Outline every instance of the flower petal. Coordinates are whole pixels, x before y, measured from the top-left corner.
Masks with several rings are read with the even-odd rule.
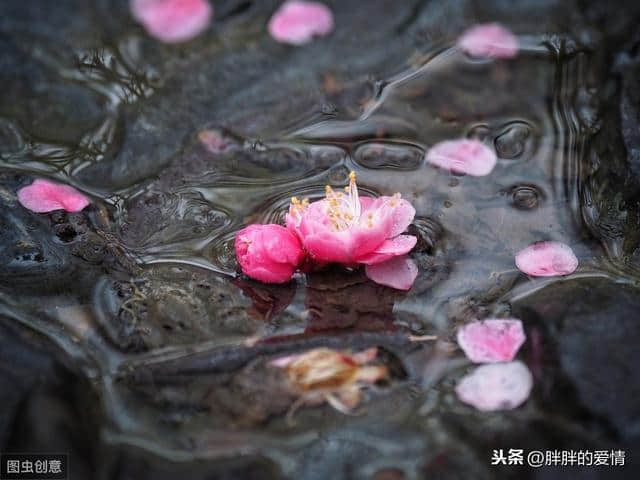
[[[517,319],[486,319],[464,325],[458,330],[457,339],[460,346],[470,360],[477,363],[489,363],[511,361],[526,338],[521,321]]]
[[[399,199],[397,205],[393,211],[393,222],[389,237],[395,237],[406,231],[406,230],[413,220],[416,212],[414,207],[407,201],[403,199]]]
[[[268,30],[270,34],[276,41],[294,45],[302,45],[309,42],[315,36],[323,36],[329,34],[333,29],[334,24],[333,15],[330,9],[320,2],[316,2],[292,0],[284,3],[274,14],[268,24]]]
[[[533,385],[533,379],[529,369],[521,362],[515,362],[490,364],[481,366],[462,378],[455,390],[458,397],[462,402],[469,404],[482,411],[506,410],[515,408],[522,404],[529,396]]]
[[[333,263],[335,262],[349,264],[353,263],[353,244],[350,240],[350,232],[337,232],[322,231],[312,234],[308,234],[304,236],[304,246],[314,260],[320,262]]]
[[[406,257],[395,257],[385,262],[372,265],[366,265],[365,270],[367,277],[376,283],[400,290],[409,290],[413,284],[418,273],[418,268],[414,261]]]
[[[410,252],[415,247],[417,240],[416,236],[406,235],[399,235],[392,239],[387,239],[373,252],[357,258],[356,262],[370,265],[380,263],[395,256],[404,255]]]
[[[210,153],[219,154],[229,150],[237,145],[234,139],[229,136],[224,134],[222,131],[214,129],[200,131],[197,136],[199,141]]]
[[[368,205],[366,211],[362,212],[358,223],[351,228],[353,240],[355,246],[354,259],[373,252],[386,240],[390,238],[394,220],[393,214],[394,208],[389,201],[390,197],[381,197],[376,199]]]
[[[213,12],[213,8],[207,0],[130,0],[131,11],[134,18],[143,25],[148,34],[165,43],[176,43],[192,39],[206,29],[210,22]]]
[[[550,241],[535,243],[518,252],[515,257],[515,262],[518,269],[527,274],[534,276],[558,276],[571,274],[575,271],[578,265],[578,260],[571,248],[567,245],[560,242]]]
[[[391,254],[396,256],[406,254],[413,249],[418,239],[412,235],[399,235],[394,238],[389,239],[382,243],[375,251],[376,253]]]
[[[272,227],[279,227],[278,230],[272,229],[263,229],[262,234],[262,244],[269,258],[275,262],[281,263],[285,263],[293,265],[300,265],[304,259],[304,255],[301,244],[297,236],[293,232],[278,225]],[[270,227],[270,225],[266,225],[263,227]]]
[[[361,195],[359,198],[361,206],[361,212],[365,212],[366,211],[373,206],[376,199],[376,198]]]
[[[510,30],[497,23],[475,25],[464,32],[458,41],[458,46],[468,54],[474,57],[499,58],[512,58],[516,56],[518,51],[518,41],[516,36]]]
[[[70,185],[59,184],[43,179],[36,179],[31,185],[21,188],[17,193],[18,199],[22,206],[34,212],[40,213],[44,213],[56,210],[65,210],[69,212],[76,212],[80,211],[90,204],[90,199]]]
[[[440,142],[433,146],[426,154],[426,161],[441,168],[455,172],[476,176],[484,176],[489,174],[495,166],[497,160],[495,152],[480,141],[473,139],[459,139]]]

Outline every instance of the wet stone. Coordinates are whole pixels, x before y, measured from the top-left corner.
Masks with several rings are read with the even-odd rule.
[[[127,282],[121,281],[102,283],[96,293],[100,299],[97,312],[102,324],[112,341],[125,351],[143,351],[168,346],[196,344],[222,337],[247,336],[258,332],[262,317],[260,311],[251,312],[247,307],[252,304],[239,288],[214,276],[208,276],[198,272],[185,272],[181,283],[172,278],[170,268],[155,268],[140,277]]]
[[[539,450],[626,448],[629,462],[638,443],[637,306],[640,252],[638,26],[640,9],[634,2],[531,1],[441,2],[370,0],[364,15],[361,2],[325,0],[335,19],[334,31],[303,46],[280,45],[269,36],[267,23],[281,2],[215,0],[213,22],[192,41],[170,46],[149,36],[130,14],[129,1],[0,1],[0,161],[0,446],[7,451],[51,451],[51,444],[70,454],[71,478],[89,478],[96,471],[118,480],[134,478],[357,480],[414,478],[513,479],[528,473],[490,466],[492,448]],[[401,292],[369,282],[361,269],[312,266],[285,285],[264,285],[239,274],[233,244],[237,230],[251,223],[282,223],[291,197],[319,199],[326,183],[342,189],[355,169],[362,195],[403,195],[418,211],[407,233],[419,239],[409,256],[419,273],[410,291]],[[471,367],[453,341],[460,324],[494,316],[521,318],[527,339],[517,356],[531,373],[534,384],[527,402],[507,412],[479,412],[457,399],[454,388]],[[320,348],[360,351],[375,347],[391,378],[366,386],[357,411],[341,413],[327,402],[303,406],[271,360]],[[83,212],[35,214],[19,206],[15,192],[39,176],[69,181],[93,199]],[[497,154],[497,164],[480,178],[427,166],[424,154],[439,142],[464,138],[481,142]],[[541,239],[567,242],[580,260],[579,274],[531,279],[515,270],[514,254]],[[520,47],[516,59],[473,59],[455,47],[456,39],[475,23],[499,22],[515,33]],[[577,468],[570,474],[580,479],[602,474]],[[547,478],[561,471],[541,469],[530,475]]]
[[[614,428],[622,438],[637,438],[637,430],[640,423],[640,410],[634,399],[640,394],[640,383],[634,375],[628,375],[638,360],[638,353],[634,345],[640,334],[634,314],[638,307],[638,289],[605,281],[587,280],[544,290],[516,304],[513,313],[526,312],[523,321],[539,322],[542,317],[548,324],[546,347],[542,354],[547,361],[556,356],[560,363],[560,370],[549,377],[547,381],[555,380],[557,388],[546,390],[546,401],[550,402],[563,389],[567,390],[563,376],[569,381],[576,404],[596,414],[592,420],[594,428]],[[566,302],[567,295],[571,295],[574,301]],[[562,404],[558,404],[559,410],[564,408]]]

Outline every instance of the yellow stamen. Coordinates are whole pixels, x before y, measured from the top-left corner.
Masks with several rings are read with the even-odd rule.
[[[351,228],[360,218],[361,209],[356,182],[356,174],[352,170],[349,175],[349,185],[345,187],[346,196],[344,192],[335,192],[330,185],[325,186],[325,190],[327,209],[327,216],[331,221],[334,228],[339,231]]]

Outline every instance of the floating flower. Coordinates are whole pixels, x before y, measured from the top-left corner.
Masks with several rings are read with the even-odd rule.
[[[515,408],[522,404],[529,397],[533,384],[532,376],[528,368],[520,361],[505,363],[498,363],[483,365],[477,368],[471,373],[463,377],[455,389],[457,395],[462,402],[469,404],[482,411],[506,410]]]
[[[213,8],[207,0],[130,0],[131,13],[137,21],[141,23],[149,34],[160,41],[167,43],[176,43],[186,41],[195,37],[207,28],[213,14]]]
[[[518,42],[517,38],[514,34],[498,23],[484,24],[476,25],[466,30],[458,40],[458,46],[469,55],[474,57],[497,58],[505,59],[516,57],[518,50]]]
[[[267,225],[251,225],[238,232],[235,241],[235,250],[238,261],[244,273],[250,277],[266,283],[284,283],[290,280],[293,274],[305,258],[300,241],[297,236],[287,229],[279,225],[269,224]]]
[[[297,404],[317,405],[325,401],[341,412],[347,413],[357,406],[361,400],[361,391],[364,386],[388,378],[388,369],[384,366],[365,366],[375,360],[377,355],[377,348],[372,348],[353,354],[338,351],[327,348],[317,348],[301,354],[282,357],[270,362],[274,366],[285,369],[290,386],[300,395],[300,400]]]
[[[417,240],[415,236],[402,235],[415,216],[415,209],[397,193],[392,197],[385,196],[377,198],[359,196],[356,181],[355,173],[351,171],[349,184],[343,192],[335,192],[330,186],[326,186],[326,198],[309,204],[306,200],[301,202],[294,196],[286,219],[288,228],[299,236],[306,251],[315,263],[341,263],[347,265],[377,265],[408,253],[415,245]],[[405,290],[411,287],[406,285],[408,278],[415,279],[413,272],[406,262],[396,262],[388,265],[386,270],[368,269],[367,274],[378,271],[378,275],[372,274],[371,279],[393,276],[392,267],[400,268],[398,274],[405,280],[400,282]]]
[[[486,319],[464,325],[458,330],[457,339],[460,346],[470,360],[477,363],[511,362],[526,338],[521,321],[517,319]]]
[[[444,169],[458,173],[476,176],[484,176],[489,174],[495,166],[497,158],[495,152],[480,141],[473,139],[460,139],[440,142],[429,149],[425,157],[427,162]]]
[[[293,197],[286,218],[288,236],[283,233],[284,228],[277,225],[251,225],[238,233],[235,244],[238,261],[244,273],[253,278],[270,283],[281,283],[289,280],[297,267],[304,271],[331,263],[339,263],[351,268],[366,264],[366,275],[375,282],[402,290],[409,290],[418,272],[414,262],[405,256],[418,242],[415,236],[403,234],[415,216],[415,209],[397,193],[391,197],[385,196],[377,198],[359,196],[355,173],[351,172],[345,192],[335,192],[330,186],[326,186],[326,198],[312,203],[306,199],[301,201]]]
[[[65,210],[69,212],[76,212],[80,211],[90,204],[90,200],[83,194],[71,186],[56,183],[43,179],[36,179],[31,185],[21,188],[17,193],[18,200],[22,206],[34,212],[40,213],[44,213],[56,210]]]
[[[287,227],[298,234],[306,250],[315,261],[320,263],[367,264],[381,263],[393,257],[406,254],[415,246],[417,239],[412,235],[402,235],[413,219],[416,210],[398,194],[376,198],[358,196],[355,173],[351,172],[350,181],[344,192],[335,192],[330,186],[326,186],[326,198],[309,204],[305,201],[301,202],[294,197],[287,216]]]
[[[297,1],[287,1],[275,12],[268,24],[268,30],[271,36],[277,41],[294,45],[301,45],[309,42],[315,36],[323,36],[329,34],[333,29],[334,24],[332,12],[328,7],[319,2]]]
[[[518,252],[515,257],[515,262],[518,269],[526,274],[534,276],[558,276],[571,274],[575,271],[578,265],[578,260],[570,247],[564,243],[552,241],[535,243]]]

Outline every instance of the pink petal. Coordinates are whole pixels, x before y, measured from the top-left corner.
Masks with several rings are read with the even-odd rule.
[[[275,262],[289,264],[298,266],[302,263],[304,256],[300,242],[297,236],[279,225],[265,225],[262,227],[274,227],[273,229],[263,231],[262,244],[265,251],[268,257]],[[275,227],[280,227],[276,231]]]
[[[517,319],[485,319],[487,320],[473,322],[463,326],[458,330],[457,339],[460,346],[470,360],[477,363],[489,363],[511,361],[525,340],[525,334],[523,330],[521,321]]]
[[[416,245],[417,239],[415,236],[409,235],[398,235],[397,237],[387,240],[375,250],[376,253],[391,254],[396,256],[406,254]]]
[[[199,132],[197,137],[201,144],[210,152],[216,154],[224,152],[234,145],[233,139],[227,137],[221,132],[217,130],[204,130]]]
[[[512,58],[516,56],[518,51],[518,41],[516,36],[511,32],[501,25],[496,23],[476,25],[466,30],[458,40],[458,46],[468,54],[474,57],[501,58]]]
[[[287,1],[275,12],[268,24],[268,30],[272,37],[277,41],[294,45],[301,45],[307,43],[315,36],[323,36],[329,34],[333,29],[334,24],[332,12],[328,7],[319,2],[297,1]]]
[[[368,210],[368,209],[372,207],[377,199],[372,197],[364,196],[361,195],[359,198],[362,212],[364,212]]]
[[[354,259],[358,258],[373,252],[386,240],[392,237],[391,233],[394,225],[394,212],[396,208],[393,204],[391,197],[379,197],[371,202],[367,202],[366,208],[361,214],[359,221],[351,230],[355,247],[354,250]]]
[[[392,228],[389,234],[389,237],[395,237],[406,231],[406,230],[413,220],[416,212],[414,207],[407,201],[403,199],[400,199],[393,212],[393,221]]]
[[[573,273],[576,269],[578,265],[578,260],[570,247],[564,243],[558,242],[551,241],[535,243],[525,248],[516,254],[515,261],[517,268],[528,275],[537,276],[552,276],[567,275]]]
[[[305,234],[303,242],[304,246],[314,260],[318,262],[329,263],[343,263],[348,264],[353,263],[353,243],[351,240],[351,235],[349,231],[340,232],[322,231],[318,233]]]
[[[444,141],[433,146],[426,154],[426,161],[441,168],[455,172],[476,176],[484,176],[489,174],[495,166],[496,162],[496,155],[494,151],[479,141],[474,139],[460,139],[456,140]]]
[[[375,264],[383,262],[395,256],[404,255],[410,252],[415,246],[417,242],[417,238],[415,236],[407,235],[400,235],[392,239],[385,240],[374,252],[357,258],[356,261],[363,264]]]
[[[130,0],[131,13],[137,21],[141,23],[149,34],[160,41],[168,43],[176,43],[192,39],[207,28],[213,14],[213,8],[207,0]]]
[[[21,188],[17,193],[18,199],[22,206],[34,212],[43,213],[58,210],[65,210],[69,212],[76,212],[80,211],[90,204],[90,199],[70,185],[59,184],[43,179],[36,179],[31,185]]]
[[[521,362],[516,362],[490,364],[481,366],[462,378],[455,390],[459,399],[463,402],[469,404],[482,411],[506,410],[515,408],[522,404],[529,397],[533,384],[532,376],[528,368]]]
[[[353,250],[353,260],[364,256],[374,251],[388,239],[391,226],[392,219],[390,215],[385,215],[375,219],[372,225],[361,223],[351,229],[352,240],[354,245]]]
[[[372,265],[366,265],[365,270],[367,277],[376,283],[400,290],[409,290],[413,284],[418,273],[418,268],[414,261],[404,256],[402,257],[395,257],[385,262]]]

